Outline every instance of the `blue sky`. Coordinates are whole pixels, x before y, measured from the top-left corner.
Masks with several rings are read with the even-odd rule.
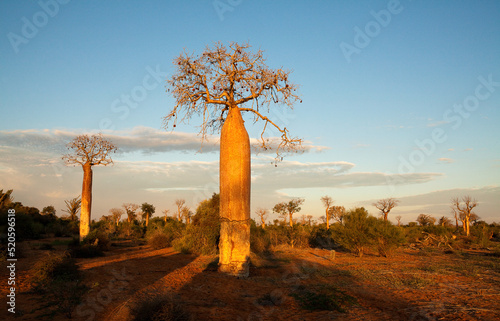
[[[65,201],[81,193],[81,169],[62,167],[60,159],[65,143],[77,134],[102,131],[122,147],[113,167],[95,168],[93,216],[97,218],[125,202],[152,202],[158,210],[174,209],[174,199],[182,196],[193,209],[201,199],[217,191],[218,169],[217,135],[199,153],[198,118],[170,133],[162,128],[162,119],[176,102],[165,91],[165,79],[175,71],[171,61],[184,50],[197,53],[216,42],[249,42],[255,50],[264,49],[269,67],[292,69],[292,81],[300,85],[301,103],[292,111],[284,111],[278,105],[269,116],[309,143],[305,154],[288,156],[277,168],[270,164],[271,154],[254,154],[252,206],[268,208],[290,197],[306,197],[301,214],[323,215],[320,196],[329,194],[339,206],[365,206],[374,215],[377,210],[370,204],[379,198],[394,197],[402,200],[391,216],[401,215],[404,221],[413,221],[419,213],[450,216],[450,198],[470,194],[480,201],[477,214],[488,221],[500,221],[500,193],[500,107],[500,3],[496,1],[247,1],[92,1],[44,0],[40,1],[1,1],[0,6],[0,66],[1,70],[0,105],[0,188],[13,189],[16,200],[39,208],[53,204],[60,213]],[[257,137],[262,126],[247,123],[251,137]]]

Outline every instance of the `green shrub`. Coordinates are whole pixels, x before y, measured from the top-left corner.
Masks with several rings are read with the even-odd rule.
[[[220,200],[219,195],[214,193],[210,199],[201,202],[198,207],[195,214],[192,219],[192,224],[187,225],[183,235],[172,242],[173,247],[178,251],[185,253],[192,253],[209,255],[217,253],[220,234],[220,215],[219,217]]]
[[[357,255],[361,257],[374,242],[375,237],[374,234],[374,227],[377,223],[377,219],[373,216],[369,216],[368,212],[362,207],[348,211],[343,218],[343,225],[338,228],[335,232],[339,243],[347,249],[353,252]]]
[[[330,229],[326,229],[326,225],[315,228],[311,233],[309,242],[310,246],[318,248],[327,249],[331,250],[337,247],[337,245],[334,240],[333,232],[338,225],[338,224],[330,225]]]
[[[374,226],[373,235],[375,239],[375,243],[374,245],[376,249],[381,256],[387,257],[391,255],[394,249],[395,249],[404,243],[405,239],[403,234],[401,230],[388,221],[378,219],[373,223],[377,222]]]

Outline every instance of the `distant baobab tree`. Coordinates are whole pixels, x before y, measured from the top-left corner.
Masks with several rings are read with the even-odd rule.
[[[145,203],[142,204],[141,208],[143,219],[145,219],[146,228],[148,226],[150,217],[155,213],[155,207],[151,204],[145,202]]]
[[[125,209],[125,213],[127,214],[127,219],[128,223],[129,223],[133,222],[136,218],[137,215],[136,212],[139,208],[139,205],[131,203],[125,203],[121,206]]]
[[[288,202],[282,202],[275,205],[273,209],[274,212],[279,214],[285,218],[285,223],[286,221],[286,217],[288,214],[289,218],[289,221],[290,227],[293,227],[294,222],[293,221],[293,214],[298,213],[301,209],[300,205],[303,204],[304,200],[305,199],[298,198],[294,199],[293,199]]]
[[[169,209],[166,209],[161,212],[164,214],[164,219],[165,223],[167,222],[168,214],[170,211]]]
[[[175,204],[177,207],[177,217],[178,221],[181,221],[182,219],[182,210],[184,206],[186,201],[183,199],[177,199],[175,200]]]
[[[118,226],[122,215],[124,214],[124,210],[120,208],[113,208],[109,210],[109,212],[114,223]]]
[[[452,209],[455,213],[461,220],[463,224],[464,231],[468,237],[470,234],[470,224],[471,220],[477,216],[473,211],[474,208],[478,206],[478,202],[474,199],[469,196],[465,196],[461,199],[457,198],[452,199],[452,206],[451,204]]]
[[[266,209],[261,208],[257,209],[256,213],[260,219],[261,223],[261,226],[264,230],[266,226],[265,220],[266,221],[268,214],[268,210]]]
[[[80,233],[80,242],[88,235],[90,229],[92,194],[92,182],[93,178],[92,171],[92,166],[98,165],[102,165],[106,166],[113,163],[110,154],[115,152],[117,148],[112,142],[104,138],[102,134],[94,135],[79,135],[66,145],[70,152],[62,157],[67,165],[81,165],[83,169],[83,180],[81,198]]]
[[[81,201],[80,196],[78,196],[74,198],[69,200],[65,200],[66,208],[61,211],[68,213],[69,215],[70,220],[75,221],[77,220],[77,216],[81,206]]]
[[[398,223],[397,222],[399,228],[400,226],[402,217],[399,215],[395,217]]]
[[[190,224],[191,220],[192,215],[193,217],[193,212],[191,211],[189,207],[184,206],[181,211],[181,218],[182,216],[185,220],[186,224]]]
[[[327,229],[329,229],[330,223],[330,215],[331,217],[330,208],[332,207],[333,203],[332,197],[324,195],[326,196],[321,197],[321,200],[323,204],[325,207],[325,215],[326,225]]]
[[[262,131],[260,144],[263,149],[273,148],[274,142],[263,137],[268,125],[275,128],[282,135],[275,146],[277,159],[281,159],[283,152],[295,151],[301,147],[302,140],[291,137],[287,128],[279,126],[264,114],[271,104],[278,104],[291,108],[299,98],[296,93],[297,86],[289,81],[290,72],[283,69],[271,69],[266,65],[262,50],[251,52],[248,44],[241,45],[233,42],[227,47],[220,43],[215,44],[213,48],[208,47],[199,55],[183,53],[173,61],[178,71],[168,80],[168,90],[176,100],[176,104],[164,119],[166,127],[176,127],[178,122],[188,121],[193,115],[199,115],[203,119],[199,130],[204,141],[209,131],[220,132],[220,205],[221,227],[219,246],[219,270],[233,275],[247,277],[249,270],[250,242],[250,150],[249,139],[242,116],[242,111],[252,115],[255,122],[261,120],[264,124]]]
[[[385,198],[387,199],[382,199],[372,204],[374,206],[378,209],[379,209],[381,213],[380,213],[384,220],[385,221],[387,221],[387,218],[389,213],[399,202],[400,201],[393,198]]]

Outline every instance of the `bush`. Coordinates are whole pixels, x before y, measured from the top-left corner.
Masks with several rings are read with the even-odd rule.
[[[178,251],[185,253],[192,253],[209,255],[217,253],[220,234],[220,218],[219,214],[220,202],[219,194],[214,193],[210,199],[201,202],[198,207],[195,214],[192,219],[192,224],[186,226],[183,236],[177,239],[172,242],[173,247]]]
[[[32,275],[31,282],[32,288],[36,291],[45,291],[55,280],[64,281],[69,281],[79,277],[78,267],[73,260],[66,252],[62,254],[56,254],[50,253],[35,264],[30,273]]]
[[[148,244],[154,249],[160,249],[165,248],[171,246],[171,241],[172,241],[163,231],[158,229],[153,233],[149,235],[148,240]]]
[[[343,219],[343,224],[335,231],[338,237],[338,242],[347,249],[353,252],[357,255],[361,257],[374,242],[374,238],[373,227],[377,224],[377,220],[374,216],[369,216],[368,212],[362,207],[347,212]]]
[[[327,249],[331,250],[338,247],[334,240],[333,231],[339,224],[331,224],[330,229],[326,229],[326,225],[315,229],[311,232],[310,241],[309,239],[310,246],[318,248]]]
[[[389,222],[378,219],[375,224],[373,233],[375,238],[375,244],[376,249],[381,256],[387,257],[391,255],[394,249],[395,249],[404,243],[405,239],[401,229],[393,225]]]
[[[82,243],[85,245],[91,245],[97,247],[99,250],[104,251],[108,250],[110,245],[110,241],[107,233],[98,229],[95,229],[90,231],[88,235],[83,239]]]
[[[176,321],[193,320],[189,313],[184,309],[178,298],[171,294],[161,293],[159,288],[141,294],[136,302],[132,307],[132,311],[133,321]]]
[[[253,220],[251,225],[250,240],[250,248],[253,253],[261,253],[270,251],[271,243],[270,238],[267,230],[261,227],[256,225]]]

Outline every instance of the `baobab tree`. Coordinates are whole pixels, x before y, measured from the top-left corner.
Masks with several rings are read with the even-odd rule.
[[[304,200],[305,199],[298,198],[294,199],[293,199],[288,202],[283,202],[279,203],[274,206],[273,211],[281,215],[285,218],[285,223],[286,221],[286,217],[288,214],[289,218],[289,221],[290,227],[293,227],[293,214],[298,213],[301,209],[300,205],[303,204]]]
[[[268,214],[268,210],[266,209],[261,208],[257,209],[256,213],[260,219],[261,221],[261,226],[264,230],[266,225],[266,223],[265,222],[267,218]]]
[[[478,206],[478,202],[474,199],[469,196],[463,196],[462,199],[456,198],[452,199],[452,208],[455,212],[462,219],[464,231],[468,237],[470,234],[470,223],[473,216],[477,216],[473,211],[474,208]]]
[[[111,215],[113,222],[118,226],[120,220],[122,215],[124,214],[124,210],[120,208],[113,208],[109,210],[109,212]]]
[[[400,227],[402,217],[399,215],[395,217],[397,221],[398,227]]]
[[[280,160],[284,152],[295,151],[301,147],[302,140],[291,137],[287,128],[279,126],[264,114],[273,102],[291,108],[299,98],[295,93],[297,86],[288,81],[290,72],[281,68],[273,70],[266,65],[262,50],[251,52],[248,44],[230,43],[229,48],[218,42],[213,48],[207,47],[205,51],[199,55],[183,53],[173,61],[178,71],[168,80],[168,90],[176,100],[176,105],[164,119],[167,128],[171,125],[176,128],[177,123],[189,120],[194,114],[202,117],[200,129],[202,140],[206,139],[209,131],[220,132],[220,205],[221,227],[219,246],[219,270],[233,275],[248,277],[250,248],[250,148],[249,137],[245,128],[242,113],[250,113],[254,118],[254,122],[263,121],[260,145],[265,150],[275,147],[277,160]],[[263,137],[268,126],[275,128],[282,136],[276,141]]]
[[[331,217],[330,209],[333,204],[333,201],[331,197],[326,195],[320,198],[323,204],[325,207],[325,213],[326,225],[327,229],[329,229],[330,221],[330,215]]]
[[[346,213],[345,207],[343,206],[331,206],[329,212],[330,216],[340,223],[342,223],[344,217]]]
[[[168,214],[170,211],[169,209],[166,209],[161,212],[164,214],[164,219],[165,223],[167,222]]]
[[[149,219],[155,212],[155,207],[151,204],[149,204],[145,202],[146,203],[143,203],[141,207],[142,215],[143,219],[145,219],[145,221],[146,227],[147,227],[149,223]]]
[[[69,215],[70,220],[75,221],[77,220],[77,216],[81,206],[81,201],[80,196],[78,196],[74,198],[69,200],[65,200],[66,208],[61,211],[68,213]]]
[[[191,220],[192,215],[193,217],[193,212],[191,211],[189,207],[184,206],[181,211],[181,215],[185,220],[186,224],[190,224]]]
[[[183,199],[177,199],[175,200],[175,204],[177,207],[177,217],[178,221],[181,221],[182,219],[182,210],[185,204],[185,200]]]
[[[128,223],[129,223],[133,222],[136,218],[137,215],[136,212],[139,208],[139,205],[131,203],[125,203],[121,206],[125,209],[125,213],[127,214],[127,219]]]
[[[374,206],[381,211],[380,215],[383,217],[384,221],[387,221],[387,218],[389,213],[399,202],[400,201],[393,198],[385,198],[387,199],[382,199],[372,204]]]
[[[92,167],[98,165],[106,166],[113,163],[111,156],[112,153],[116,152],[117,148],[112,142],[104,138],[102,134],[94,135],[79,135],[66,145],[70,152],[62,157],[67,165],[81,165],[83,169],[83,180],[81,198],[80,231],[80,242],[88,235],[90,230],[92,193],[92,179],[93,181]]]

